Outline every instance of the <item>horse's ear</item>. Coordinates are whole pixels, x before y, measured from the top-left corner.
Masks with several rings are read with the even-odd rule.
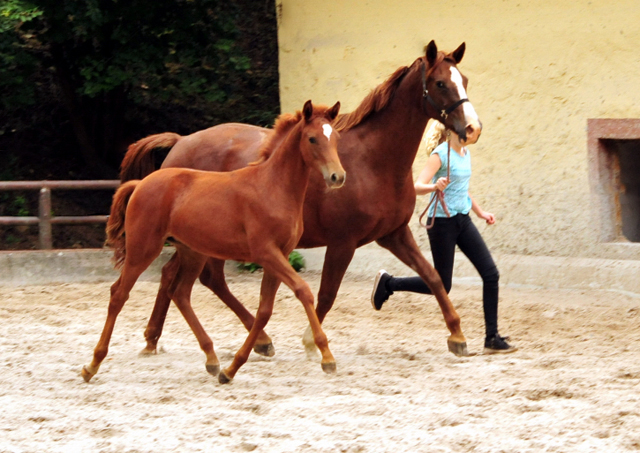
[[[426,47],[425,52],[426,50],[426,57],[429,64],[431,66],[436,62],[438,50],[434,40],[432,40]]]
[[[465,42],[463,42],[452,54],[453,57],[457,65],[458,64],[459,64],[463,57],[465,52],[466,46]]]
[[[329,120],[329,121],[333,121],[338,115],[340,108],[340,103],[338,100],[335,105],[328,110],[327,109],[326,115]]]
[[[307,121],[308,122],[311,118],[313,114],[313,106],[311,100],[309,100],[305,102],[303,109],[303,114],[306,122]]]

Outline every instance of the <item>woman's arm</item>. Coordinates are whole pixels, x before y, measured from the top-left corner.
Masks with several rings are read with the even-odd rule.
[[[472,209],[475,214],[480,218],[485,220],[487,224],[491,225],[495,223],[495,216],[491,213],[483,210],[469,193],[472,203]]]
[[[434,153],[429,157],[425,166],[419,175],[414,186],[417,195],[423,195],[439,190],[444,190],[447,186],[449,182],[447,178],[439,178],[434,185],[431,182],[436,173],[441,166],[441,161],[438,154]]]

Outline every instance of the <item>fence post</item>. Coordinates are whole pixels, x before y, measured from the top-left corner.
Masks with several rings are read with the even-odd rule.
[[[46,187],[40,188],[39,199],[39,235],[40,249],[52,249],[52,240],[51,217],[51,190]]]

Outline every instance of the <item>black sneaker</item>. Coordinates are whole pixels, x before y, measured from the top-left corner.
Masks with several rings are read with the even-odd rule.
[[[373,287],[373,290],[371,296],[371,304],[375,310],[380,310],[384,302],[388,300],[389,296],[393,294],[393,291],[388,290],[386,285],[388,281],[393,277],[384,270],[380,270],[376,276]]]
[[[517,347],[508,344],[507,341],[510,337],[502,337],[497,333],[491,337],[488,337],[485,339],[484,354],[499,354],[515,352],[517,349]]]

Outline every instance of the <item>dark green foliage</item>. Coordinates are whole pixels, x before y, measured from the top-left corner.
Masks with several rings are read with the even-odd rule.
[[[31,146],[34,139],[41,142],[32,145],[36,152],[52,154],[52,160],[67,153],[101,176],[113,176],[128,144],[148,134],[169,131],[185,134],[222,122],[237,121],[269,126],[279,111],[277,79],[277,46],[274,2],[270,1],[169,0],[163,1],[117,0],[1,0],[0,13],[0,150],[8,146]]]
[[[289,262],[296,272],[300,272],[305,266],[305,261],[302,255],[298,252],[294,250],[289,256]],[[237,266],[239,270],[248,271],[252,273],[262,268],[261,266],[255,263],[244,263],[240,262]]]

